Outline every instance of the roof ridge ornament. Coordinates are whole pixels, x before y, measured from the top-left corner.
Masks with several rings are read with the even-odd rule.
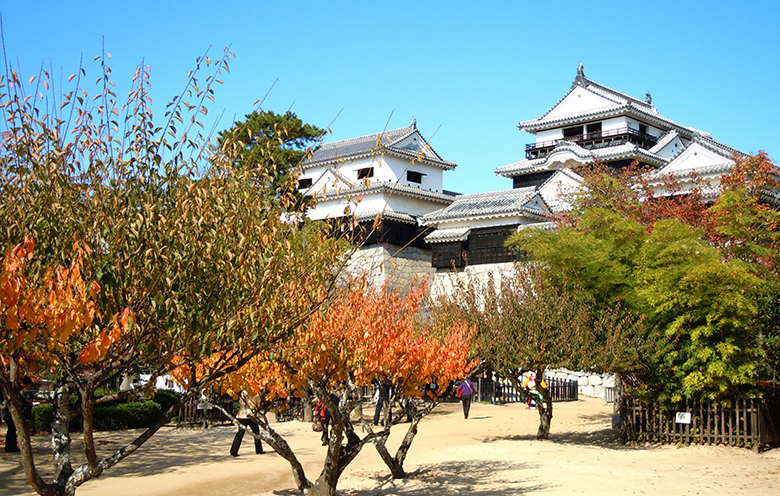
[[[584,74],[584,65],[580,62],[577,69],[577,75],[572,85],[572,90],[576,85],[585,86],[587,82],[587,79]]]
[[[646,92],[646,97],[645,102],[650,105],[652,105],[652,99],[651,95],[649,91]]]

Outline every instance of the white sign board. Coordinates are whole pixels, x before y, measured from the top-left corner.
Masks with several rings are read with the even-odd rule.
[[[681,424],[691,424],[691,414],[687,412],[676,412],[676,423]]]

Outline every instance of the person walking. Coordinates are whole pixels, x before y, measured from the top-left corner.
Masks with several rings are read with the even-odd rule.
[[[373,419],[373,425],[376,426],[380,423],[380,418],[384,404],[384,398],[386,398],[389,403],[391,401],[392,393],[392,389],[390,383],[386,381],[382,381],[375,393],[374,398],[376,401],[375,413]],[[388,416],[388,419],[392,419],[392,411],[390,408]],[[384,426],[384,421],[381,421],[382,425]]]
[[[463,408],[464,418],[468,419],[470,407],[472,396],[476,391],[476,389],[471,381],[466,377],[463,382],[459,386],[456,393],[461,400]]]
[[[239,396],[240,409],[235,419],[244,426],[248,426],[255,435],[259,435],[259,426],[251,417],[253,414],[253,409],[259,409],[261,400],[260,396],[248,397],[247,391],[242,391]],[[245,432],[244,427],[239,427],[231,446],[230,453],[233,457],[237,457]],[[265,453],[260,438],[253,436],[256,455]]]

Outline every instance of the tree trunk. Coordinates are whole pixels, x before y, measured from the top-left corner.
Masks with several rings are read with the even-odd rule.
[[[379,438],[375,440],[375,446],[381,457],[390,470],[393,479],[402,479],[408,477],[403,467],[404,462],[413,441],[418,431],[418,426],[420,419],[417,415],[413,415],[411,424],[394,457],[390,455],[385,443],[388,437]]]
[[[301,398],[301,403],[303,411],[303,422],[307,422],[309,423],[313,422],[313,405],[311,400],[311,396],[308,394]]]
[[[261,440],[266,442],[272,449],[290,464],[295,484],[299,491],[304,492],[308,490],[312,487],[312,483],[307,479],[304,469],[287,442],[275,431],[269,426],[267,420],[263,417],[258,423],[261,429],[261,433],[265,433],[267,436],[260,436]],[[233,422],[241,428],[246,428],[235,421]],[[246,429],[247,434],[254,435],[250,430]]]
[[[538,403],[538,408],[540,419],[540,425],[537,434],[537,439],[542,440],[548,439],[551,424],[551,420],[553,416],[553,406],[551,397],[548,390],[543,384],[543,375],[544,369],[537,371],[537,391],[541,394],[542,398]]]

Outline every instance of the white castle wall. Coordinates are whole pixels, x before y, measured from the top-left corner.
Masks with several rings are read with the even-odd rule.
[[[584,371],[573,371],[565,369],[546,370],[545,375],[546,378],[553,378],[566,380],[577,381],[579,394],[590,397],[606,399],[606,388],[615,388],[615,376],[611,374],[600,374]]]

